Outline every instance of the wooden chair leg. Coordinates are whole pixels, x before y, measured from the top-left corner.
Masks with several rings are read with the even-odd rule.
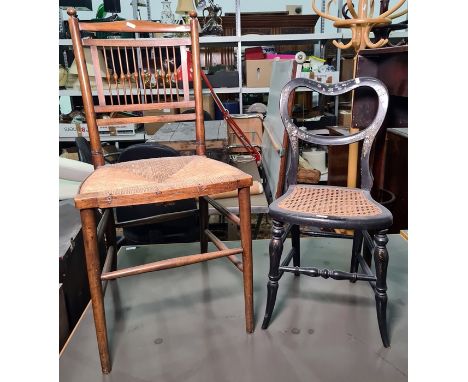
[[[208,239],[205,234],[205,229],[208,228],[208,218],[209,220],[208,211],[208,202],[202,197],[200,197],[198,203],[199,201],[199,213],[200,235],[200,241],[201,253],[206,253],[208,248]]]
[[[100,266],[95,214],[93,209],[84,209],[80,211],[82,226],[86,262],[93,312],[99,353],[100,357],[102,372],[106,374],[111,371],[111,366],[109,354],[104,304],[100,274]]]
[[[386,311],[388,298],[386,293],[387,289],[386,281],[388,261],[388,252],[385,245],[389,242],[385,230],[378,232],[374,237],[375,244],[374,253],[375,268],[377,281],[376,282],[375,294],[377,315],[380,333],[384,347],[389,347],[390,343],[388,335]]]
[[[114,255],[112,259],[111,270],[112,271],[118,270],[117,269],[117,248],[116,233],[115,222],[113,212],[112,210],[110,216],[109,214],[109,219],[107,224],[105,236],[106,240],[106,246],[107,250],[110,246],[114,246]]]
[[[254,329],[253,291],[253,269],[252,250],[251,227],[251,215],[250,192],[250,187],[245,187],[238,190],[239,204],[240,232],[242,249],[243,273],[244,295],[245,309],[246,329],[247,333],[252,333]]]
[[[362,231],[356,230],[354,232],[352,251],[351,263],[350,268],[350,273],[354,273],[358,272],[359,261],[358,257],[360,254],[362,249],[363,237]],[[350,282],[354,283],[357,281],[355,280],[350,280]]]
[[[268,326],[271,318],[275,303],[280,275],[279,271],[280,261],[283,249],[283,244],[282,237],[284,233],[284,223],[274,220],[272,222],[272,238],[269,245],[270,264],[269,279],[267,286],[267,302],[265,314],[262,326],[262,329],[266,329]]]
[[[291,229],[291,234],[292,246],[294,249],[293,259],[293,263],[294,267],[300,267],[300,226],[298,225],[293,225]],[[294,272],[295,276],[300,276],[300,272]]]

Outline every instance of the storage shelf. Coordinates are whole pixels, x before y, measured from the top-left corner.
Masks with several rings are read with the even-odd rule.
[[[243,51],[245,47],[259,46],[264,45],[275,45],[273,46],[286,45],[315,44],[319,41],[342,40],[347,40],[351,38],[351,31],[348,29],[335,29],[331,32],[323,33],[311,33],[270,35],[250,34],[241,35],[241,26],[242,22],[240,8],[241,0],[234,0],[235,6],[236,26],[235,31],[236,35],[230,36],[199,36],[200,45],[206,48],[225,47],[235,48],[239,51]],[[242,111],[242,94],[256,94],[269,93],[270,87],[261,87],[257,88],[240,86],[231,87],[223,87],[214,89],[217,94],[236,94],[239,98],[240,107]],[[72,97],[81,96],[81,89],[65,89],[59,90],[59,95]],[[145,139],[137,135],[133,136],[125,136],[102,138],[102,140],[116,141],[121,140],[134,140]],[[390,33],[390,37],[396,39],[408,38],[408,30],[401,30]],[[235,60],[239,73],[239,82],[244,77],[241,59],[242,55],[237,53]],[[72,39],[59,39],[59,45],[64,46],[72,46]],[[71,141],[75,138],[60,138],[61,142]],[[301,88],[296,91],[312,91],[307,88]],[[203,94],[209,94],[209,89],[202,89]],[[104,95],[110,95],[109,90],[104,90]],[[97,90],[92,91],[93,96],[97,96]],[[153,96],[158,93],[155,89],[152,92]],[[137,90],[133,89],[132,93],[137,95]],[[164,90],[159,90],[159,94],[164,94]],[[338,60],[340,57],[340,50],[337,54]],[[166,95],[171,93],[166,89]],[[192,89],[189,94],[194,94]],[[374,39],[373,33],[371,36]]]
[[[338,39],[342,37],[342,33],[312,33],[308,34],[290,34],[268,35],[245,35],[241,36],[242,45],[250,46],[256,44],[260,43],[277,44],[285,45],[292,42],[306,42],[323,40],[334,39]]]
[[[256,93],[269,93],[270,88],[268,87],[257,88],[249,87],[244,87],[242,88],[242,92],[243,94]]]
[[[199,39],[201,44],[216,44],[220,45],[231,44],[235,44],[240,41],[243,45],[249,45],[261,43],[270,43],[282,44],[292,42],[303,42],[324,40],[333,39],[341,39],[344,33],[311,33],[309,34],[289,34],[267,35],[244,35],[240,37],[234,36],[201,36]],[[59,39],[59,45],[72,45],[71,39]]]

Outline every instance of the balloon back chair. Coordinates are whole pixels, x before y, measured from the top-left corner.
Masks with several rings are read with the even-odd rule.
[[[250,214],[250,189],[252,177],[229,165],[206,157],[199,51],[198,24],[195,11],[190,14],[190,23],[186,25],[173,25],[137,20],[95,23],[79,22],[74,9],[70,8],[68,12],[70,29],[90,140],[92,160],[95,170],[82,184],[75,200],[75,206],[80,210],[85,248],[85,253],[100,360],[103,374],[111,371],[104,306],[103,283],[118,278],[187,265],[227,256],[243,273],[246,331],[253,332],[252,252]],[[199,203],[200,239],[201,250],[199,254],[184,256],[123,269],[117,269],[115,222],[111,209],[118,207],[169,202],[197,197]],[[195,121],[196,131],[196,155],[145,159],[105,165],[98,127],[137,123],[164,122],[170,121]],[[229,248],[208,229],[208,203],[212,203],[223,214],[240,226],[241,246],[237,248]],[[115,39],[81,38],[80,32],[115,32],[120,33],[179,34],[180,37],[163,38]],[[207,196],[214,194],[238,189],[239,207],[239,216],[230,213]],[[143,116],[143,111],[169,109],[192,108],[195,112],[183,114]],[[94,79],[97,93],[97,104],[94,103],[87,65],[92,65],[95,73],[105,72],[105,77],[96,75]],[[108,255],[102,267],[99,262],[97,242],[105,235]],[[103,218],[97,227],[94,212],[97,208],[104,211]],[[189,95],[189,69],[193,79],[193,100]],[[187,68],[187,52],[189,48],[193,58],[192,68]],[[182,85],[175,80],[178,66],[182,68]],[[84,48],[90,49],[92,63],[86,63]],[[208,253],[208,240],[212,241],[217,250]],[[127,113],[125,117],[117,118],[112,113]],[[242,264],[237,260],[236,254],[242,254]],[[110,117],[102,117],[99,113],[111,113]]]
[[[385,348],[390,346],[387,330],[386,317],[387,295],[386,277],[388,261],[388,253],[386,247],[388,241],[386,233],[393,220],[391,213],[370,196],[373,180],[369,165],[369,156],[373,141],[385,117],[388,105],[388,93],[384,84],[377,79],[366,77],[362,77],[332,85],[327,85],[308,79],[294,79],[284,86],[280,98],[280,115],[290,138],[290,151],[291,159],[287,173],[287,191],[269,206],[269,213],[273,221],[272,236],[269,247],[270,261],[267,302],[266,310],[262,328],[266,329],[269,325],[275,303],[279,280],[285,272],[291,272],[298,276],[302,274],[314,277],[329,278],[354,282],[358,280],[368,281],[374,290],[380,334]],[[288,112],[288,100],[297,87],[305,87],[322,94],[333,96],[339,95],[360,87],[370,87],[378,94],[378,109],[373,121],[368,127],[356,133],[345,136],[323,136],[299,129],[294,123]],[[297,184],[298,157],[299,153],[298,139],[320,145],[346,145],[363,140],[361,159],[361,188],[354,188]],[[354,231],[350,272],[300,266],[300,224],[320,228],[350,229]],[[288,232],[291,232],[292,249],[281,263],[283,244]],[[372,252],[375,260],[375,276],[371,270],[371,256],[361,255],[362,243],[368,255]],[[316,236],[333,236],[333,233],[317,232]],[[294,267],[288,266],[292,257]],[[363,272],[357,272],[360,264]],[[376,233],[371,236],[370,231]]]

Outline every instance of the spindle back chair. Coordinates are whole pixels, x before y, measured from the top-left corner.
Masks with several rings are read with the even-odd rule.
[[[287,191],[269,206],[269,213],[273,220],[272,237],[270,244],[270,268],[267,289],[268,293],[266,310],[262,328],[266,329],[269,324],[275,303],[279,280],[285,272],[291,272],[297,275],[303,274],[313,277],[329,278],[354,282],[360,280],[368,281],[374,290],[376,302],[378,322],[382,341],[386,348],[390,345],[387,330],[386,316],[387,296],[386,276],[388,261],[388,253],[386,247],[388,240],[386,235],[387,229],[392,223],[392,215],[387,209],[374,200],[370,194],[373,180],[369,165],[369,157],[374,139],[381,126],[386,114],[389,98],[387,89],[382,82],[374,78],[362,77],[332,85],[323,84],[309,79],[300,78],[292,80],[285,85],[280,95],[280,115],[289,136],[290,144],[290,163],[287,172]],[[376,92],[378,99],[378,109],[374,118],[368,127],[356,133],[342,136],[324,136],[300,129],[294,123],[288,109],[288,101],[297,87],[305,87],[324,95],[335,96],[351,91],[359,87],[370,87]],[[318,145],[346,145],[363,140],[361,156],[361,188],[355,188],[315,185],[305,185],[297,184],[299,145],[299,139]],[[354,229],[350,272],[306,267],[300,267],[300,225],[318,228],[322,230],[307,233],[313,236],[332,237],[343,237],[331,232],[322,229]],[[281,263],[283,243],[287,236],[291,231],[292,249]],[[374,252],[376,275],[371,272],[371,257],[367,255],[361,256],[363,238],[365,251]],[[362,267],[363,273],[358,273],[358,265]],[[377,231],[373,237],[368,230]],[[293,258],[293,267],[287,266]]]
[[[197,13],[191,12],[189,25],[171,25],[139,20],[94,23],[77,21],[75,9],[68,9],[70,30],[89,134],[94,172],[83,182],[75,199],[75,206],[80,209],[87,267],[98,346],[103,374],[111,371],[104,306],[103,283],[117,278],[187,265],[226,256],[243,274],[246,332],[253,333],[252,248],[250,218],[250,190],[252,177],[229,165],[206,157],[200,66]],[[117,270],[117,252],[115,224],[112,208],[198,198],[201,253]],[[171,121],[196,121],[196,155],[145,159],[105,165],[98,127],[134,123],[167,122]],[[208,229],[208,203],[240,227],[241,247],[229,248]],[[122,38],[109,39],[81,38],[80,32],[103,32],[165,34],[183,34],[179,37]],[[208,196],[237,189],[239,198],[239,216],[232,214]],[[195,113],[143,116],[144,111],[169,109],[194,108]],[[98,261],[97,238],[106,237],[107,256],[103,267]],[[94,103],[88,65],[94,69],[98,103]],[[103,218],[97,227],[94,212],[96,208],[104,210]],[[187,52],[189,48],[192,56],[192,67],[187,67]],[[90,49],[92,63],[86,62],[85,47]],[[217,250],[208,253],[208,240],[212,241]],[[190,96],[189,83],[191,77],[193,84],[193,101]],[[117,117],[115,113],[133,113],[130,115]],[[242,254],[242,263],[237,259],[236,254]],[[112,113],[104,118],[101,113]],[[104,79],[99,75],[105,73]]]

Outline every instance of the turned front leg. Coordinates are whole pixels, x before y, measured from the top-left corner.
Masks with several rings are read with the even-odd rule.
[[[388,240],[385,229],[377,233],[374,237],[375,245],[374,252],[374,256],[376,275],[377,281],[376,279],[375,295],[378,321],[380,333],[384,347],[389,347],[390,343],[388,335],[386,311],[388,298],[387,295],[387,286],[386,281],[388,262],[388,252],[386,246]]]
[[[275,304],[280,275],[279,271],[280,261],[283,249],[283,244],[282,237],[284,233],[284,223],[274,220],[273,219],[272,232],[272,238],[269,245],[270,266],[269,275],[269,280],[267,286],[267,303],[262,329],[266,329],[268,327]]]

